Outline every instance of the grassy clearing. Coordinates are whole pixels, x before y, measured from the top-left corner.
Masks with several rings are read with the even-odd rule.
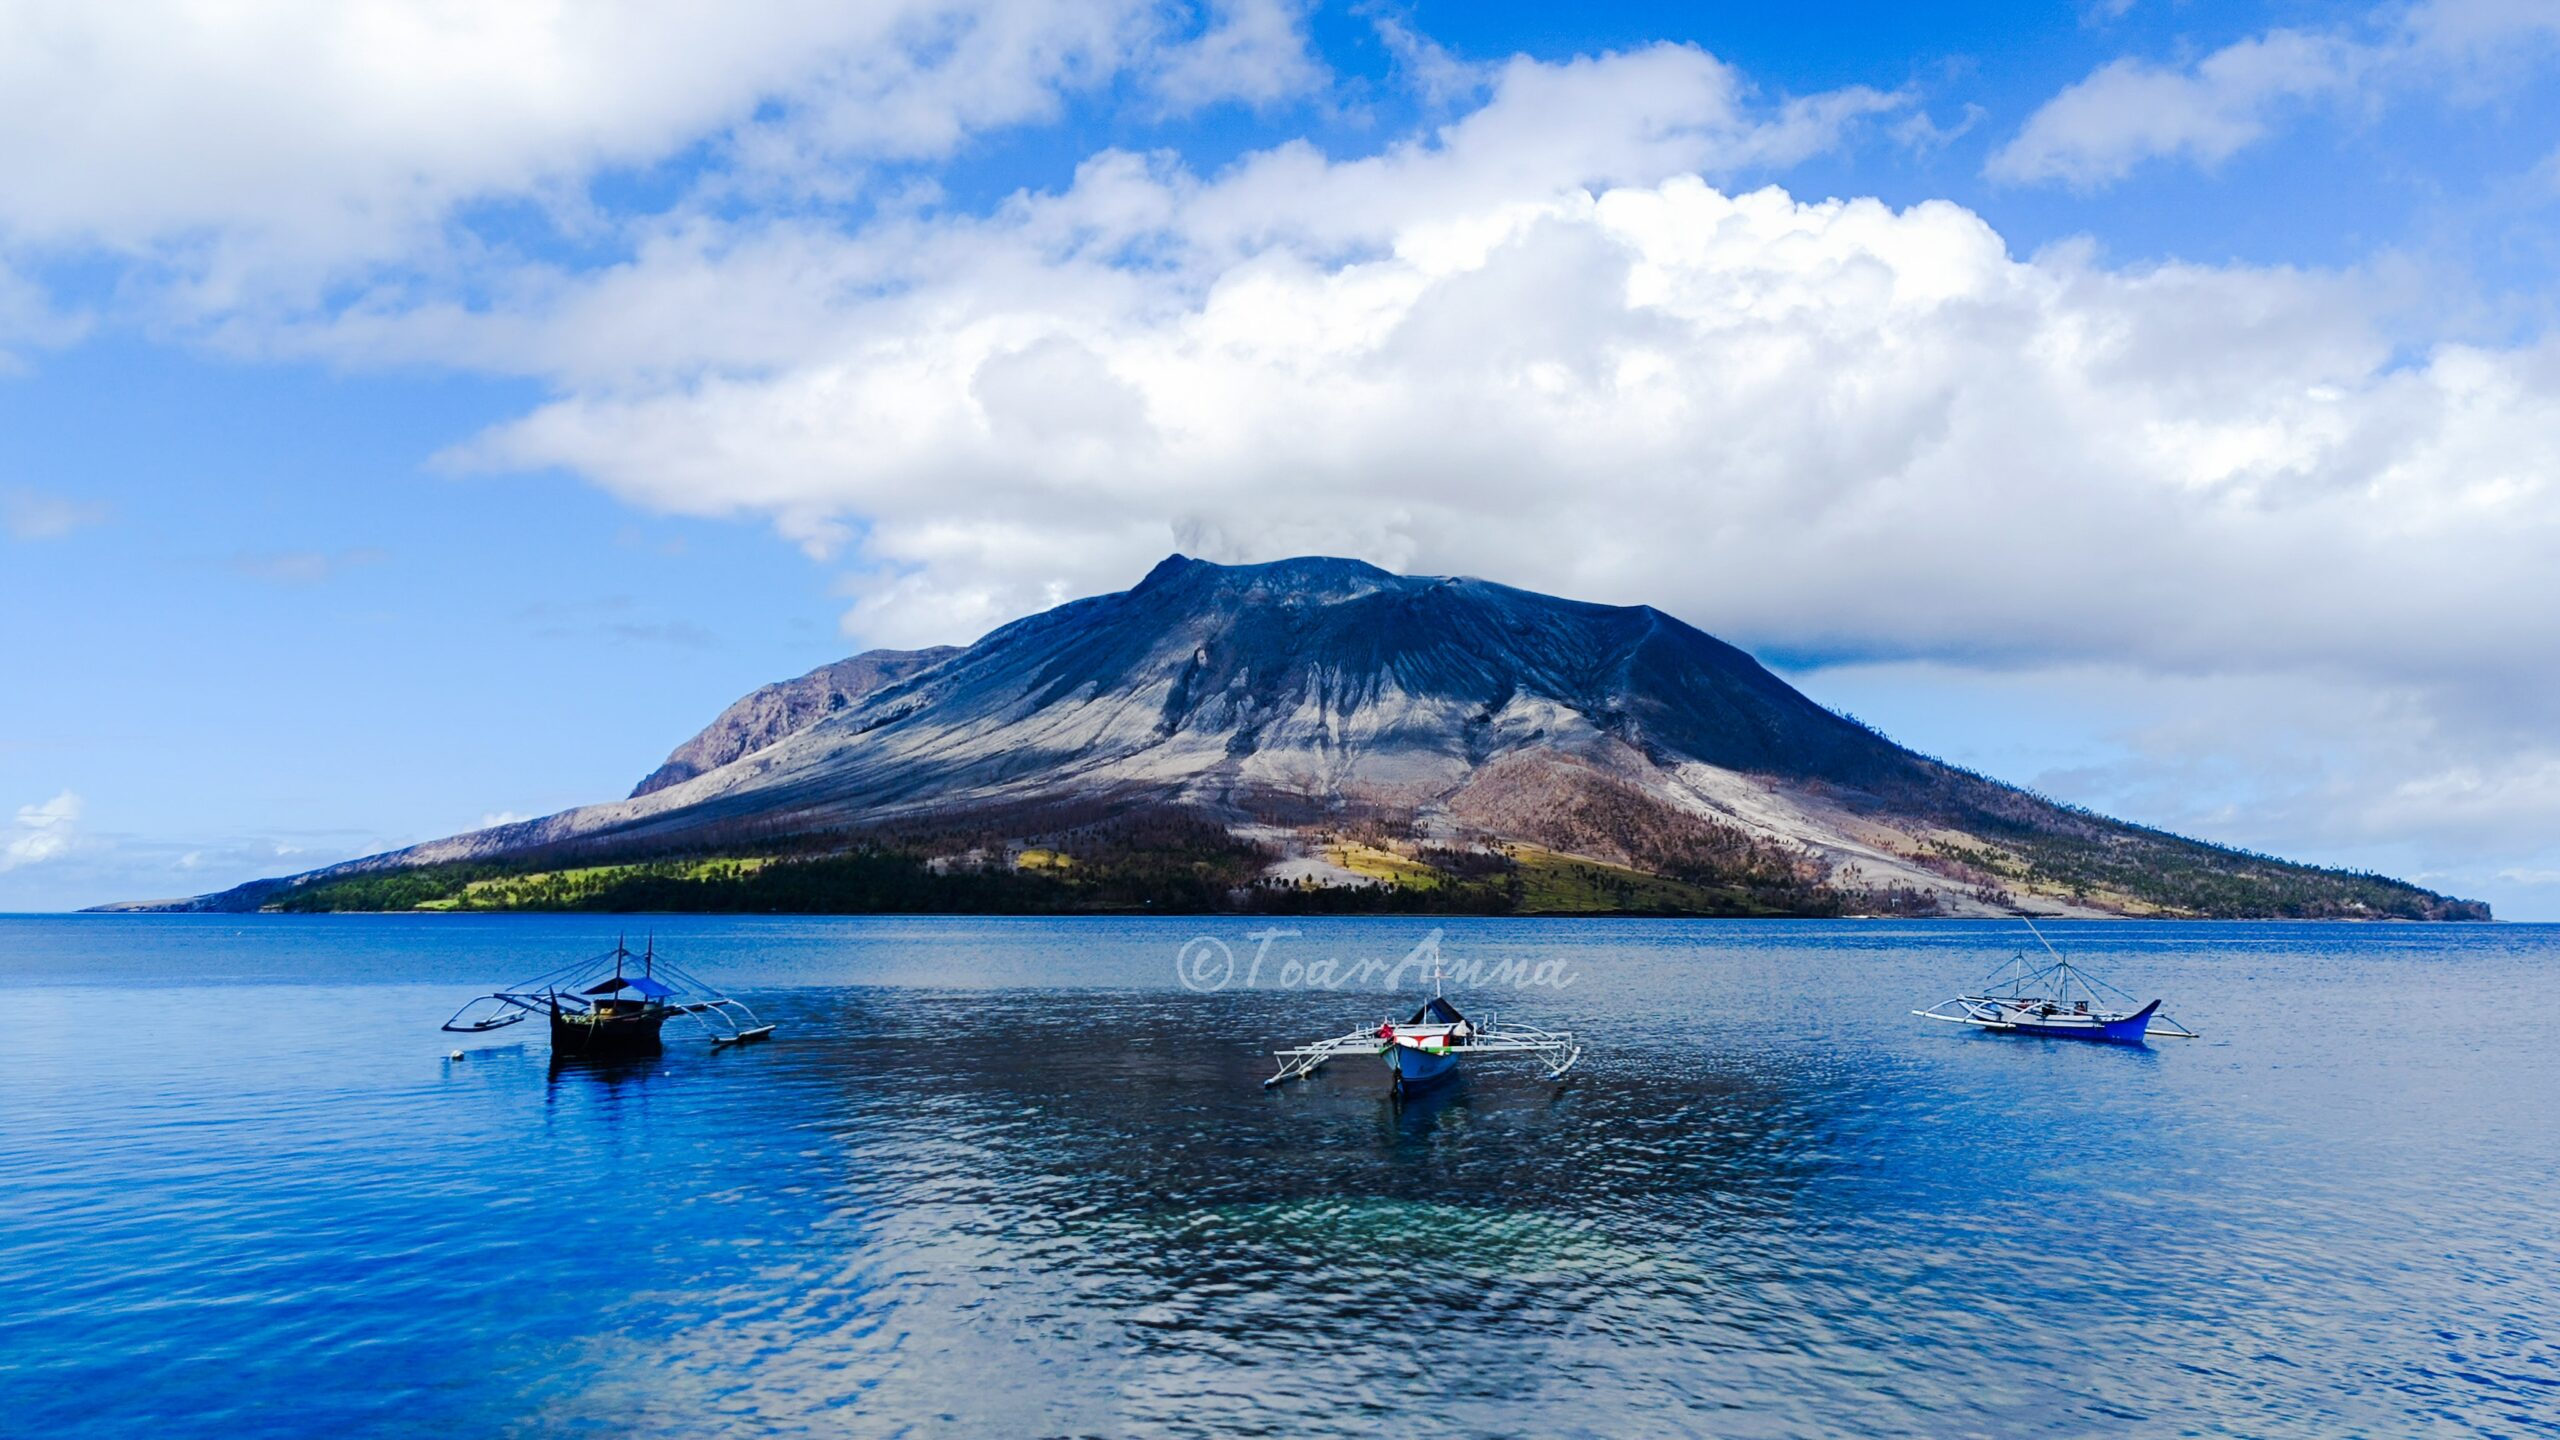
[[[1329,863],[1368,879],[1414,889],[1434,889],[1448,882],[1450,877],[1438,869],[1376,845],[1348,841],[1326,844],[1320,852]]]

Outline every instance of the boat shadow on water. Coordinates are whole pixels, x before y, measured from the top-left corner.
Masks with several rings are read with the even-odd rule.
[[[656,1078],[666,1073],[663,1053],[596,1056],[569,1055],[555,1053],[548,1058],[546,1080],[555,1085],[565,1082],[589,1081],[610,1085],[619,1085]]]
[[[1470,1077],[1460,1074],[1433,1086],[1412,1091],[1393,1086],[1379,1095],[1376,1104],[1381,1128],[1389,1142],[1429,1139],[1446,1123],[1452,1130],[1463,1131],[1474,1121],[1475,1102]]]
[[[1987,1028],[1976,1028],[1956,1040],[1988,1047],[1986,1053],[2016,1053],[2023,1063],[2053,1064],[2052,1056],[2080,1057],[2077,1063],[2095,1066],[2122,1064],[2151,1069],[2164,1062],[2161,1050],[2141,1039],[2094,1043],[2076,1036],[2009,1033]]]

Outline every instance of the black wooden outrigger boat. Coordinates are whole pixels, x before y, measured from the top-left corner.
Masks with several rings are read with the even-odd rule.
[[[468,1002],[441,1027],[449,1033],[480,1033],[517,1024],[535,1015],[547,1016],[554,1057],[600,1059],[654,1055],[662,1052],[662,1028],[670,1019],[687,1018],[698,1024],[715,1048],[762,1040],[775,1030],[742,1002],[721,995],[674,963],[655,955],[653,936],[642,953],[630,952],[619,938],[613,950]]]

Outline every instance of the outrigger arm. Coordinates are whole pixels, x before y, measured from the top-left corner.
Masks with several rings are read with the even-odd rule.
[[[1584,1051],[1569,1033],[1544,1031],[1530,1027],[1489,1024],[1466,1048],[1469,1053],[1524,1053],[1537,1056],[1548,1065],[1544,1078],[1551,1080],[1559,1079],[1579,1061]]]
[[[1529,1027],[1487,1022],[1475,1027],[1464,1044],[1453,1048],[1463,1055],[1530,1053],[1545,1063],[1545,1079],[1559,1079],[1581,1059],[1583,1051],[1570,1033],[1545,1031]],[[1383,1055],[1391,1045],[1373,1028],[1275,1052],[1280,1070],[1262,1083],[1264,1089],[1311,1076],[1329,1060],[1348,1054]]]
[[[1275,1052],[1280,1064],[1279,1072],[1263,1082],[1263,1088],[1271,1088],[1290,1080],[1309,1077],[1330,1059],[1346,1054],[1363,1053],[1374,1056],[1385,1053],[1387,1046],[1375,1029],[1363,1029],[1330,1039]]]
[[[551,1014],[557,1004],[546,996],[532,996],[509,992],[497,992],[475,998],[466,1004],[442,1025],[441,1030],[456,1033],[479,1033],[519,1023],[533,1014]],[[477,1020],[464,1022],[464,1015],[491,1001],[505,1007]]]

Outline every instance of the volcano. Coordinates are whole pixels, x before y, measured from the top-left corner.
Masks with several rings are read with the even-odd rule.
[[[1118,816],[1180,814],[1192,830],[1251,847],[1251,886],[1298,891],[1386,886],[1415,893],[1504,870],[1522,865],[1579,867],[1594,908],[1691,908],[1679,895],[1723,897],[1742,911],[2485,917],[2485,908],[2377,876],[2300,866],[2101,817],[1917,754],[1807,698],[1742,651],[1658,609],[1581,603],[1466,577],[1401,576],[1355,560],[1315,557],[1233,566],[1173,555],[1126,591],[1078,600],[1004,626],[967,647],[861,655],[743,698],[622,799],[489,828],[189,903],[200,908],[250,908],[348,876],[455,866],[596,866],[674,856],[821,856],[851,847],[900,847],[933,866],[1018,867],[1028,853],[1067,865]]]

